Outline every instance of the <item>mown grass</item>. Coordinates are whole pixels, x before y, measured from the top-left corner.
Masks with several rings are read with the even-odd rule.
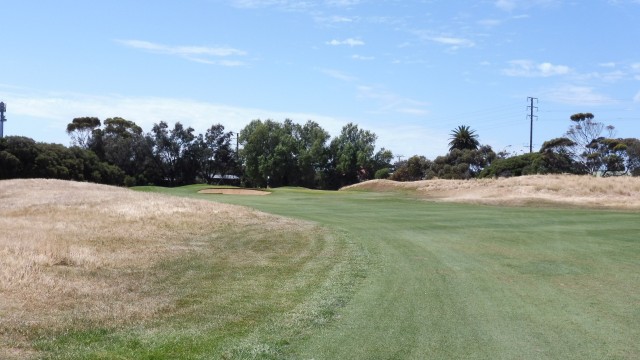
[[[4,229],[0,239],[0,358],[87,359],[214,359],[234,358],[280,359],[290,354],[290,345],[309,335],[310,330],[333,319],[337,310],[345,304],[363,275],[358,248],[344,236],[313,224],[265,214],[245,208],[87,184],[56,181],[30,180],[3,182],[0,188],[0,221]]]
[[[328,192],[299,189],[275,189],[270,196],[241,196],[196,194],[202,185],[174,189],[146,188],[141,190],[250,206],[268,212],[315,223],[304,222],[279,232],[275,226],[265,230],[255,222],[216,231],[217,236],[199,238],[199,249],[157,263],[147,271],[150,295],[167,292],[171,301],[163,310],[145,321],[97,322],[69,313],[73,320],[64,328],[10,328],[25,335],[41,357],[55,359],[79,358],[298,359],[640,359],[640,249],[638,212],[466,205],[425,202],[403,194],[366,192]],[[232,236],[221,250],[219,237]]]
[[[486,206],[434,203],[419,201],[399,194],[357,193],[348,192],[339,194],[282,189],[267,198],[222,197],[215,200],[248,205],[266,211],[293,217],[312,220],[348,234],[349,238],[365,247],[377,262],[369,270],[366,285],[361,287],[337,322],[321,329],[307,340],[294,346],[300,358],[329,359],[461,359],[633,359],[640,358],[640,288],[640,215],[636,212]]]

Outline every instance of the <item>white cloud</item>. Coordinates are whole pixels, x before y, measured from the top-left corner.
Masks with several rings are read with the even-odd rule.
[[[355,54],[350,57],[354,60],[368,61],[373,60],[376,58],[372,56],[366,56]]]
[[[236,56],[244,56],[247,52],[229,47],[216,47],[194,46],[171,46],[140,40],[116,40],[116,42],[128,47],[154,53],[178,56],[187,59],[191,61],[209,64],[216,64],[226,66],[236,66],[244,64],[239,61],[234,61],[224,60],[226,61],[213,60],[210,58],[218,58]]]
[[[349,39],[342,40],[338,40],[334,39],[325,43],[328,45],[335,46],[339,46],[346,45],[351,47],[358,46],[362,46],[366,44],[361,40],[352,38],[347,38]]]
[[[332,69],[320,69],[321,72],[335,79],[346,82],[353,82],[357,80],[358,79],[350,75],[344,73],[338,70]]]
[[[336,134],[347,121],[324,115],[318,114],[293,112],[232,106],[198,101],[189,99],[150,97],[99,96],[71,93],[40,93],[24,90],[22,94],[16,89],[4,92],[0,87],[0,97],[10,105],[11,117],[11,133],[32,137],[39,141],[65,143],[69,141],[65,132],[66,126],[73,118],[81,116],[95,116],[103,120],[110,117],[119,116],[135,122],[146,131],[150,131],[154,123],[165,121],[171,124],[178,122],[194,128],[197,133],[203,133],[214,123],[221,122],[227,130],[236,132],[240,130],[253,119],[271,119],[281,121],[288,118],[301,122],[312,120],[317,122],[332,134]],[[45,133],[42,128],[48,129]],[[35,136],[40,133],[45,135]]]
[[[435,37],[430,37],[429,39],[435,42],[446,45],[451,45],[457,48],[458,47],[471,47],[476,46],[474,42],[468,39],[454,37],[442,36],[439,36]]]
[[[361,99],[373,100],[378,104],[378,108],[372,113],[399,113],[411,115],[422,116],[426,115],[429,113],[425,106],[429,105],[425,102],[417,101],[409,98],[403,97],[379,87],[364,85],[359,85],[357,88],[358,93],[357,97]]]
[[[479,21],[478,20],[478,24],[486,27],[494,27],[502,24],[502,22],[501,20],[493,19],[484,19]]]
[[[509,62],[509,68],[503,70],[503,73],[508,76],[519,77],[548,77],[550,76],[565,75],[572,71],[568,66],[562,65],[555,65],[548,62],[538,63],[528,60],[514,60]]]
[[[635,73],[634,78],[636,80],[640,80],[640,63],[634,63],[630,65],[630,67],[631,71]]]
[[[362,1],[360,0],[326,0],[326,4],[330,6],[339,7],[350,7],[358,4]]]
[[[312,8],[316,5],[313,1],[295,0],[231,0],[234,7],[246,9],[253,9],[269,7],[275,7],[287,11],[302,11],[307,10]]]
[[[495,6],[502,10],[507,11],[511,11],[515,9],[516,5],[516,1],[514,0],[498,0],[494,2]]]
[[[572,105],[589,106],[604,105],[616,103],[616,101],[605,95],[595,92],[593,87],[569,85],[564,85],[551,90],[545,93],[545,97],[554,102]]]
[[[315,17],[315,20],[320,23],[329,24],[350,23],[356,21],[356,18],[341,16],[334,15],[334,16],[323,17],[321,16]]]
[[[501,10],[510,12],[518,8],[529,8],[537,6],[548,6],[556,4],[561,2],[561,0],[496,0],[494,3],[495,6]]]

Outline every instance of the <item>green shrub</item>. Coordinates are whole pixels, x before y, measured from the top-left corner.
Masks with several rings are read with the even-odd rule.
[[[375,179],[386,179],[390,177],[390,169],[388,168],[384,168],[377,170],[374,176]]]

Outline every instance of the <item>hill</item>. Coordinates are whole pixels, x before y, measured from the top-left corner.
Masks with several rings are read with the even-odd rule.
[[[289,309],[318,288],[317,282],[326,281],[324,269],[333,266],[336,252],[343,251],[332,238],[310,223],[267,214],[244,207],[152,193],[144,193],[111,186],[56,180],[29,179],[0,181],[0,324],[0,359],[43,357],[34,347],[35,341],[52,352],[65,351],[61,358],[86,357],[87,348],[74,349],[75,343],[86,344],[81,336],[90,336],[92,343],[101,341],[129,355],[115,358],[135,357],[122,345],[131,343],[130,338],[146,338],[146,331],[155,332],[158,345],[179,326],[194,332],[201,322],[216,335],[247,331],[274,314]],[[103,338],[98,337],[95,328],[104,330]]]
[[[356,190],[388,192],[393,191],[408,192],[427,200],[513,206],[532,205],[557,205],[596,208],[609,208],[633,210],[640,210],[640,178],[634,177],[614,177],[600,178],[588,176],[564,175],[536,175],[510,178],[459,180],[427,180],[412,182],[398,182],[387,180],[373,180],[346,187],[340,190]]]

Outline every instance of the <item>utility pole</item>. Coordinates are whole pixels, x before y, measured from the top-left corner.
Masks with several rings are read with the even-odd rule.
[[[3,137],[3,132],[4,122],[6,122],[7,121],[4,114],[6,111],[6,105],[4,102],[0,102],[0,139],[4,138]]]
[[[530,140],[529,149],[531,154],[533,152],[532,149],[533,130],[534,108],[536,111],[539,107],[534,107],[534,100],[535,100],[537,104],[538,99],[533,97],[528,97],[526,101],[530,101],[530,106],[526,107],[530,110],[530,114],[528,116],[530,119]]]
[[[239,133],[236,133],[236,161],[240,160],[239,159]]]

